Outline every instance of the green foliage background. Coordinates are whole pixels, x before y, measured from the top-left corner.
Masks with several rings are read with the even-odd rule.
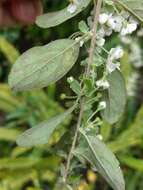
[[[71,118],[66,120],[64,124],[54,134],[51,139],[49,144],[33,148],[22,148],[16,146],[15,141],[18,135],[27,128],[32,127],[40,121],[42,121],[64,111],[66,103],[60,99],[61,93],[65,92],[70,95],[71,93],[70,89],[66,87],[66,82],[65,77],[56,84],[42,90],[18,93],[13,93],[9,88],[7,84],[7,77],[12,64],[13,64],[20,53],[28,49],[34,45],[46,44],[46,43],[56,39],[68,37],[78,29],[78,22],[82,19],[89,15],[89,8],[81,14],[67,22],[57,27],[51,29],[45,30],[39,28],[35,25],[27,27],[22,27],[18,26],[14,28],[2,29],[0,31],[0,190],[19,190],[23,189],[28,190],[41,190],[53,189],[53,187],[56,182],[57,176],[60,175],[58,170],[59,166],[64,160],[64,154],[60,152],[58,147],[62,146],[67,148],[70,143],[69,135],[70,129],[75,121]],[[101,129],[101,131],[103,138],[108,144],[111,149],[115,152],[120,161],[125,177],[127,190],[143,190],[143,108],[142,104],[143,82],[142,74],[143,70],[143,66],[136,68],[130,64],[129,54],[131,50],[125,46],[126,52],[122,60],[122,71],[126,79],[127,86],[129,79],[133,73],[138,73],[139,79],[134,82],[134,96],[128,96],[128,101],[124,115],[116,125],[112,126],[104,123]],[[91,172],[90,168],[87,166],[83,171],[77,171],[77,175],[83,174],[79,188],[79,190],[89,189],[103,189],[107,190],[110,189],[104,180],[98,177],[96,173]],[[44,5],[45,11],[51,11],[59,9],[65,6],[67,2],[58,0],[51,1],[45,0]],[[113,36],[106,44],[107,48],[114,46],[120,42],[117,36]],[[72,75],[77,76],[81,68],[77,65],[68,74],[68,76]],[[133,36],[132,38],[142,51],[142,38],[137,39]],[[82,52],[79,59],[84,57],[85,52]],[[57,149],[57,155],[52,153]],[[76,176],[75,175],[74,180],[80,176]]]

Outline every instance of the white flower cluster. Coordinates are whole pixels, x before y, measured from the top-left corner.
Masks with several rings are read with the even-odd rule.
[[[112,31],[117,32],[119,32],[121,36],[124,36],[128,34],[131,34],[137,29],[138,23],[133,17],[132,18],[128,12],[121,11],[120,15],[119,15],[115,13],[114,14],[110,13],[103,13],[99,15],[99,22],[101,25],[101,31],[98,32],[102,33],[102,35],[106,36],[110,36],[112,33]]]
[[[72,14],[76,12],[77,8],[78,4],[79,6],[80,0],[72,0],[70,4],[68,5],[67,10],[68,12]]]
[[[106,69],[109,74],[113,72],[113,71],[117,69],[120,70],[120,63],[118,61],[123,55],[124,54],[123,49],[119,46],[115,48],[113,48],[111,49],[108,56],[106,65]]]

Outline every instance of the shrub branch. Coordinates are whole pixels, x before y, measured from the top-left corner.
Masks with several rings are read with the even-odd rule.
[[[88,64],[86,68],[85,75],[88,78],[90,75],[90,71],[93,60],[94,55],[94,51],[96,44],[96,36],[97,32],[98,20],[102,5],[102,0],[97,0],[97,4],[94,5],[94,17],[93,26],[91,31],[92,35],[91,39],[91,43],[89,51],[89,55]],[[85,100],[86,99],[82,98],[80,100],[80,110],[79,114],[76,128],[75,133],[72,144],[67,160],[66,169],[64,179],[66,183],[68,175],[68,174],[70,166],[71,161],[73,156],[73,152],[75,148],[78,136],[79,129],[81,125],[83,115],[84,111],[84,108]]]

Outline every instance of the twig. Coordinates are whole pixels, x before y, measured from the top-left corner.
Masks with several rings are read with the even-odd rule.
[[[70,151],[68,156],[67,161],[66,169],[64,178],[65,182],[66,182],[68,174],[68,173],[70,166],[71,160],[73,156],[73,152],[75,148],[76,143],[78,135],[78,132],[81,124],[84,108],[84,99],[81,99],[80,106],[80,111],[78,119],[75,133],[72,144]]]
[[[96,42],[96,36],[98,21],[99,16],[101,9],[102,4],[102,0],[97,0],[97,5],[94,6],[94,19],[92,31],[93,32],[92,35],[91,44],[89,52],[89,59],[87,67],[85,73],[85,74],[87,78],[90,74],[90,68],[93,61],[94,51],[95,46]],[[66,169],[64,179],[66,183],[67,179],[68,173],[69,170],[71,161],[73,156],[73,152],[75,148],[78,136],[79,128],[80,128],[83,115],[84,109],[84,105],[85,101],[84,98],[81,98],[80,103],[80,110],[77,123],[76,129],[72,144],[67,160]]]
[[[90,48],[89,52],[88,67],[87,65],[86,75],[87,77],[90,73],[90,68],[93,61],[94,53],[94,52],[96,41],[97,28],[98,24],[99,16],[101,9],[102,4],[102,0],[98,0],[97,2],[97,6],[94,7],[94,14],[95,12],[94,17],[92,32],[92,36]]]

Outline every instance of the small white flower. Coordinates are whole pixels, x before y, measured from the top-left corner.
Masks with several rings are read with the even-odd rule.
[[[112,48],[109,53],[110,58],[113,60],[113,59],[117,60],[121,58],[122,57],[124,53],[123,49],[119,46],[115,48]]]
[[[72,2],[68,5],[67,10],[69,12],[72,14],[75,13],[75,12],[77,9],[78,4],[82,1],[80,0],[72,0]]]
[[[137,23],[131,23],[127,25],[128,31],[129,35],[130,34],[136,30],[137,28]]]
[[[123,27],[121,31],[121,36],[124,36],[128,34],[128,28],[127,27]]]
[[[106,108],[106,102],[105,101],[101,101],[99,104],[99,109],[101,110]]]
[[[112,28],[105,27],[104,26],[105,36],[110,36],[111,35],[113,31],[112,32]]]
[[[75,38],[75,42],[76,41],[80,43],[80,47],[82,47],[84,43],[83,39],[82,41],[80,37],[76,37],[78,38]]]
[[[105,43],[105,39],[104,38],[101,38],[97,39],[97,45],[101,47],[104,46]]]
[[[75,13],[75,12],[77,9],[77,4],[75,3],[70,3],[67,8],[67,11],[71,13],[71,14]]]
[[[103,38],[105,35],[105,31],[103,27],[99,29],[97,33],[99,37]]]
[[[108,81],[106,80],[101,80],[103,79],[96,81],[97,88],[98,87],[103,87],[103,89],[108,89],[109,87],[110,86]]]
[[[101,24],[105,24],[107,21],[109,17],[109,15],[105,13],[103,13],[99,15],[99,23]]]
[[[116,69],[120,70],[120,63],[112,63],[112,60],[111,62],[107,62],[106,67],[107,71],[109,74],[116,70]]]
[[[74,80],[74,78],[72,77],[68,77],[67,81],[70,83],[72,83]]]
[[[96,137],[100,140],[102,141],[103,140],[103,136],[100,134],[99,133]]]
[[[107,24],[110,28],[114,30],[116,26],[116,19],[115,21],[114,17],[110,16],[107,22]]]
[[[121,16],[115,16],[115,24],[116,22],[114,29],[115,32],[120,32],[123,24],[124,18]]]
[[[127,23],[126,26],[123,27],[121,31],[121,35],[123,36],[128,34],[132,34],[132,32],[134,32],[137,28],[138,24],[136,22],[134,23]]]

